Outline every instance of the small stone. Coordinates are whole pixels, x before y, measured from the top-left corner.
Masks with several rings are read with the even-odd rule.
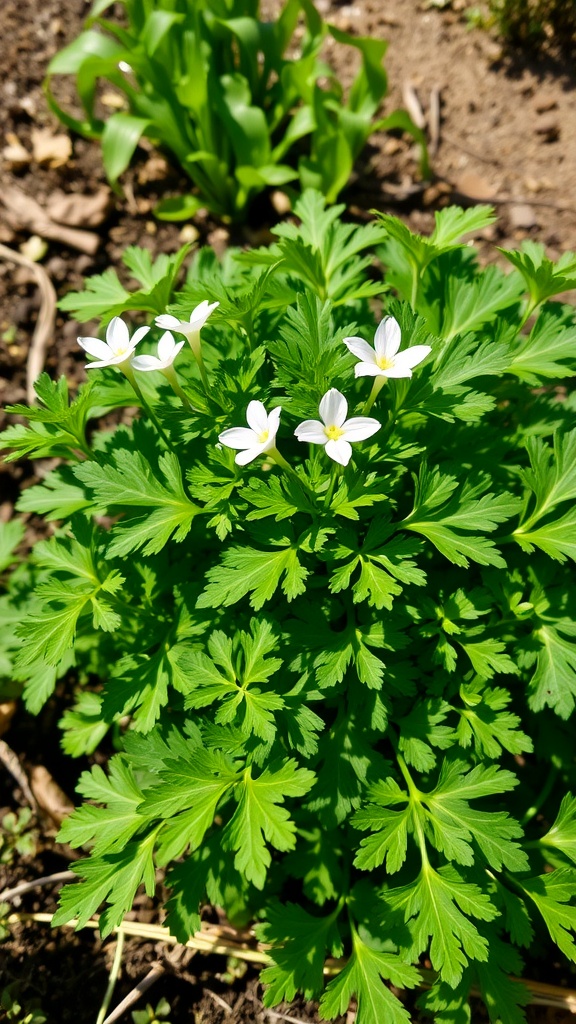
[[[455,188],[457,192],[469,198],[483,202],[492,200],[495,196],[496,190],[489,182],[480,175],[474,172],[469,171],[460,175],[455,182]]]
[[[530,176],[526,176],[524,180],[524,184],[527,190],[533,193],[537,193],[542,190],[542,182],[537,179]]]
[[[199,230],[192,224],[185,224],[179,232],[179,239],[184,244],[194,243],[199,237]]]
[[[386,141],[383,148],[386,155],[394,155],[403,149],[403,145],[401,140],[393,137]]]
[[[534,129],[536,134],[540,136],[544,142],[549,143],[558,140],[560,136],[560,126],[556,115],[545,115],[538,118]]]
[[[270,194],[270,200],[275,211],[281,216],[288,214],[291,210],[291,203],[287,193],[277,189]]]
[[[542,113],[550,111],[558,107],[558,103],[556,98],[553,94],[537,93],[533,100],[533,104],[534,110],[538,113]]]
[[[519,229],[528,230],[533,227],[537,226],[538,222],[536,213],[532,206],[528,204],[518,204],[511,206],[509,216],[511,227],[515,229]]]

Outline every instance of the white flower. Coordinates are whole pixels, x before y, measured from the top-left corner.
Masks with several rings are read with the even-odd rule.
[[[281,407],[276,407],[267,415],[264,405],[259,401],[251,401],[247,407],[246,417],[249,427],[237,427],[223,431],[219,436],[219,441],[228,447],[239,450],[235,458],[236,465],[245,465],[260,455],[275,449],[276,435],[280,424]]]
[[[219,302],[210,303],[204,299],[199,305],[197,305],[190,315],[189,321],[181,320],[174,316],[169,314],[164,314],[157,316],[155,322],[158,327],[184,334],[189,339],[198,334],[215,308],[219,305]]]
[[[417,345],[400,352],[401,336],[400,326],[394,317],[388,315],[381,322],[376,330],[373,349],[365,340],[358,337],[348,337],[342,340],[350,351],[361,360],[355,367],[355,377],[364,376],[398,378],[408,378],[412,376],[412,368],[421,362],[431,351],[431,347],[427,345]]]
[[[135,356],[132,360],[131,365],[133,369],[146,372],[153,371],[165,371],[171,368],[177,355],[186,343],[185,340],[177,344],[172,334],[167,330],[161,337],[158,343],[157,350],[157,356],[149,355],[143,355]]]
[[[351,442],[363,441],[373,435],[381,426],[379,421],[370,417],[354,417],[347,420],[348,403],[344,396],[336,389],[332,388],[323,397],[318,408],[322,421],[314,420],[306,420],[296,428],[295,433],[298,440],[318,444],[323,444],[329,457],[343,466],[347,466],[352,454]]]
[[[148,326],[138,328],[130,339],[128,327],[120,317],[114,317],[109,323],[106,333],[106,342],[94,337],[78,337],[78,342],[83,349],[97,360],[87,364],[87,368],[103,368],[109,366],[118,366],[122,369],[127,366],[136,347],[150,329]]]

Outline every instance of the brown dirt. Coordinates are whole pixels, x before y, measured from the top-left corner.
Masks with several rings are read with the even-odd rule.
[[[512,247],[527,236],[544,242],[551,257],[576,247],[576,106],[573,102],[574,68],[568,61],[550,54],[536,58],[504,52],[497,41],[479,30],[469,31],[459,12],[423,9],[417,0],[359,0],[348,6],[333,0],[315,0],[323,15],[347,31],[382,36],[390,41],[387,63],[391,87],[386,113],[402,103],[402,85],[412,83],[427,116],[431,90],[440,89],[442,116],[438,150],[433,156],[434,182],[418,188],[415,154],[409,142],[384,135],[375,136],[344,198],[359,217],[372,207],[403,215],[414,230],[429,231],[434,209],[449,202],[494,201],[502,219],[484,234],[486,242]],[[62,928],[52,935],[45,924],[24,924],[2,948],[8,954],[0,971],[0,988],[14,980],[21,981],[23,998],[37,997],[53,1024],[94,1024],[114,952],[112,939],[103,944],[91,931],[75,935]],[[0,87],[0,149],[11,131],[29,149],[33,128],[61,130],[45,104],[40,85],[50,56],[78,34],[86,7],[83,0],[1,0],[0,35],[3,40],[3,72]],[[231,983],[223,958],[185,955],[178,963],[164,959],[166,950],[149,942],[126,941],[123,972],[113,1003],[128,993],[159,959],[167,966],[166,974],[139,1005],[168,998],[172,1024],[269,1023],[283,1018],[267,1014],[261,1006],[257,976],[252,969]],[[158,224],[150,213],[156,199],[167,188],[174,191],[185,184],[176,171],[164,172],[144,150],[138,167],[128,175],[127,196],[116,200],[100,229],[100,247],[92,258],[51,240],[43,262],[60,295],[81,285],[82,277],[116,263],[127,244],[142,244],[155,251],[175,251],[180,246],[179,226]],[[0,403],[24,400],[25,365],[38,305],[37,290],[23,272],[0,261]],[[17,170],[0,161],[0,190],[16,185],[43,206],[54,191],[94,193],[105,184],[97,145],[75,137],[72,156],[66,165],[52,170],[31,162]],[[18,711],[6,739],[25,761],[45,764],[70,796],[83,763],[71,763],[59,754],[56,722],[62,710],[60,696],[36,720]],[[0,888],[68,867],[70,853],[55,845],[52,823],[42,820],[42,840],[34,859],[0,866]],[[47,370],[77,380],[84,374],[75,340],[78,325],[59,315],[54,342],[47,353]],[[31,467],[0,467],[0,518],[5,518]],[[45,889],[25,897],[17,910],[50,912],[55,906],[52,890]],[[26,802],[8,774],[0,785],[0,811]],[[207,218],[197,223],[201,238],[223,246],[229,235]],[[28,236],[9,227],[0,203],[0,241],[16,249]],[[314,1006],[297,1003],[280,1011],[304,1023],[318,1020]],[[155,906],[143,898],[136,911],[144,920],[154,919]],[[267,229],[261,218],[246,231],[246,240]],[[351,72],[347,60],[338,70],[345,81]],[[533,1021],[544,1022],[546,1011],[534,1011]],[[556,1024],[570,1020],[570,1015],[556,1014]],[[559,965],[548,965],[556,980]],[[277,8],[277,0],[269,0],[267,9]],[[214,994],[231,1008],[226,1012]]]

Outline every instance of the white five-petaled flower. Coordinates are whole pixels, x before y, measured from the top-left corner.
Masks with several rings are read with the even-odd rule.
[[[97,360],[87,364],[87,368],[103,368],[109,366],[117,366],[121,369],[125,369],[128,365],[135,349],[138,344],[151,328],[147,326],[138,328],[131,338],[127,326],[120,317],[114,317],[110,322],[107,329],[105,342],[97,338],[91,337],[78,337],[78,342],[83,349]]]
[[[427,345],[417,345],[399,352],[401,341],[401,327],[393,316],[387,316],[380,323],[375,333],[373,349],[364,339],[357,337],[348,337],[343,340],[348,349],[360,360],[355,367],[355,377],[363,376],[401,378],[408,378],[412,376],[412,368],[419,364],[431,351],[431,347]]]
[[[382,426],[379,421],[370,417],[354,417],[347,420],[348,403],[345,397],[336,389],[332,388],[323,397],[319,406],[319,412],[322,420],[306,420],[295,429],[297,440],[324,445],[327,455],[341,465],[347,466],[352,454],[351,443],[364,440],[372,436]]]
[[[219,441],[226,446],[235,449],[240,449],[235,457],[236,465],[246,465],[258,456],[275,449],[276,437],[280,421],[281,407],[276,407],[267,415],[264,405],[259,401],[254,400],[249,403],[246,414],[248,428],[240,427],[231,428],[224,431],[219,435]]]
[[[181,320],[174,316],[169,314],[163,314],[156,317],[155,322],[158,327],[184,334],[192,345],[191,339],[196,337],[213,311],[219,304],[219,302],[210,303],[204,299],[199,305],[197,305],[190,315],[189,321]]]
[[[146,372],[151,371],[159,371],[163,372],[171,368],[177,355],[186,343],[185,340],[177,344],[172,334],[167,330],[161,337],[158,343],[157,350],[157,356],[149,355],[138,355],[133,358],[131,364],[132,368],[137,370]]]

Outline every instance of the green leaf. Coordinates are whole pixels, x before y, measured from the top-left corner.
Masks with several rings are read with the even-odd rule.
[[[103,466],[95,462],[86,462],[74,469],[75,474],[93,494],[96,507],[104,511],[139,508],[140,514],[127,517],[114,529],[109,549],[110,555],[124,555],[143,547],[143,554],[152,554],[162,550],[171,538],[180,543],[189,532],[195,515],[200,511],[199,506],[191,502],[184,489],[178,457],[171,453],[166,453],[159,458],[160,479],[154,474],[150,465],[140,453],[118,449],[107,466]],[[145,509],[153,509],[146,515]]]
[[[519,886],[535,905],[540,913],[552,939],[563,953],[572,961],[576,961],[576,943],[571,933],[576,931],[576,907],[569,905],[576,895],[576,870],[563,868],[544,875],[518,881]]]
[[[412,938],[410,957],[416,958],[429,947],[432,966],[450,986],[457,986],[469,960],[487,961],[489,949],[488,943],[474,923],[474,919],[485,921],[492,921],[498,914],[488,895],[482,892],[476,884],[466,882],[454,867],[448,866],[435,870],[426,862],[416,881],[396,889],[389,889],[383,895],[386,907],[409,927]]]
[[[509,370],[528,384],[538,385],[543,377],[560,379],[574,374],[576,343],[576,325],[574,321],[574,307],[554,304],[546,306],[541,312],[528,337],[520,337],[512,355]]]
[[[128,167],[141,137],[151,125],[151,120],[121,112],[113,113],[107,120],[102,135],[102,158],[107,177],[113,189],[117,186],[118,178]]]
[[[152,856],[155,832],[143,839],[130,842],[122,851],[84,860],[74,864],[74,871],[84,879],[80,883],[65,886],[61,892],[59,907],[52,920],[55,926],[64,924],[74,918],[78,918],[77,929],[82,928],[105,900],[109,904],[100,915],[99,924],[101,936],[106,937],[119,925],[132,906],[136,891],[140,884],[144,883],[147,895],[151,897],[155,891],[155,870]]]
[[[521,500],[508,493],[496,494],[490,493],[479,495],[486,485],[484,481],[474,483],[469,480],[464,483],[457,495],[448,500],[457,486],[457,478],[440,473],[439,469],[428,470],[423,463],[417,483],[414,509],[401,525],[403,529],[408,529],[426,536],[442,554],[453,563],[467,568],[471,560],[484,565],[492,565],[503,568],[506,564],[492,541],[468,531],[493,532],[498,525],[519,512],[521,508]]]
[[[110,760],[107,775],[99,765],[94,765],[91,771],[82,773],[77,789],[85,798],[105,804],[105,808],[84,804],[64,820],[59,833],[59,841],[69,843],[74,849],[92,843],[94,857],[123,849],[147,820],[137,810],[144,796],[136,781],[132,769],[123,757],[117,755]]]
[[[24,524],[18,520],[5,523],[0,523],[0,574],[18,558],[14,553],[24,536]]]
[[[270,946],[269,952],[274,964],[261,972],[260,979],[265,986],[264,1006],[275,1006],[283,1001],[292,1002],[297,992],[302,992],[306,1000],[317,998],[323,989],[323,971],[327,953],[338,958],[343,952],[343,945],[336,923],[337,913],[319,917],[312,916],[297,904],[272,904],[267,910],[266,921],[256,927],[256,933],[259,940]]]
[[[281,851],[294,849],[296,827],[287,809],[282,806],[287,797],[301,797],[310,789],[315,778],[314,773],[307,769],[298,767],[295,759],[288,759],[279,767],[269,766],[257,777],[253,776],[250,769],[246,769],[237,787],[238,806],[224,833],[225,847],[236,853],[234,862],[237,869],[260,890],[264,887],[268,868],[271,862],[271,855],[266,843]]]
[[[398,987],[415,987],[419,981],[419,975],[416,969],[404,963],[397,954],[375,950],[361,940],[354,929],[353,934],[353,952],[345,968],[328,985],[320,1003],[320,1015],[325,1021],[347,1012],[351,1000],[354,996],[357,1002],[357,1024],[380,1024],[384,1021],[391,1024],[409,1024],[410,1015],[400,1002],[383,982],[384,978]]]
[[[533,710],[538,711],[549,705],[563,719],[569,719],[576,702],[576,645],[573,639],[576,631],[572,622],[568,620],[555,623],[542,623],[534,630],[532,635],[538,649],[536,668],[529,685],[529,705]]]
[[[566,793],[563,798],[557,815],[553,825],[539,841],[542,846],[549,847],[559,850],[574,864],[576,864],[576,798],[570,793]]]
[[[257,611],[273,596],[280,584],[289,602],[306,590],[305,582],[309,571],[300,564],[296,548],[289,546],[273,551],[246,550],[240,547],[234,547],[225,552],[222,558],[222,564],[210,570],[207,574],[208,583],[197,603],[197,608],[228,606],[233,605],[249,594],[251,606]]]
[[[529,239],[523,242],[520,251],[508,251],[504,249],[499,249],[503,254],[523,276],[531,296],[531,307],[533,308],[551,296],[576,287],[576,254],[569,252],[565,252],[555,265],[545,254],[544,245]]]

